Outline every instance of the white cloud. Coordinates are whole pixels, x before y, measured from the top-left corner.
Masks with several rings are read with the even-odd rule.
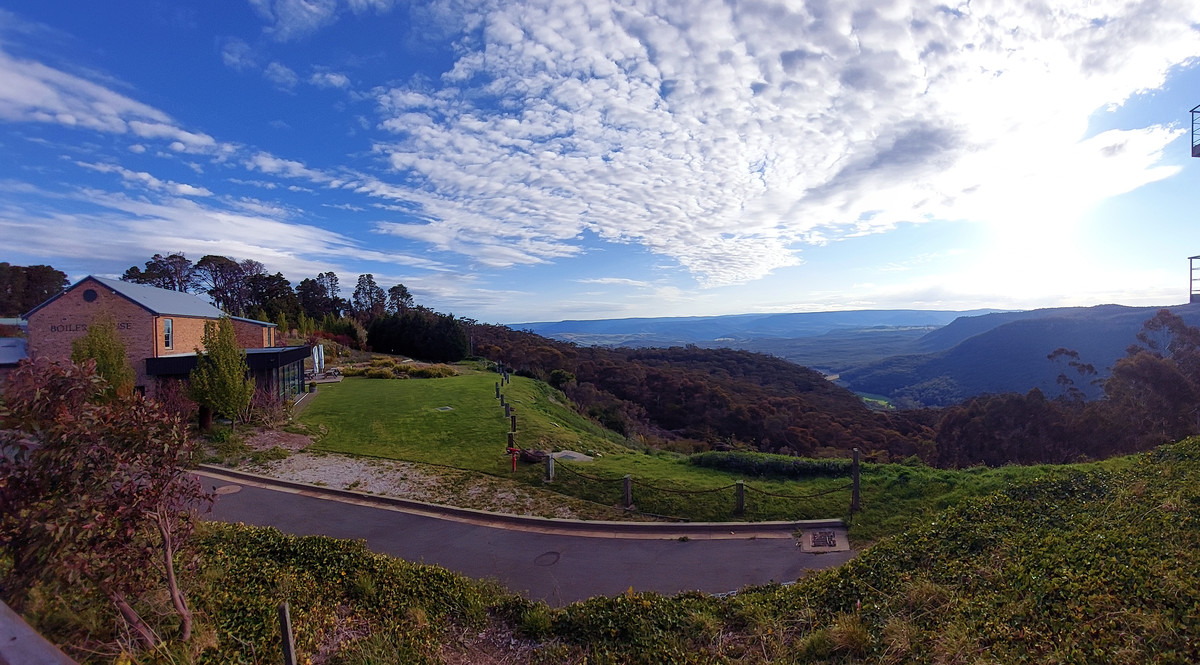
[[[129,131],[128,120],[135,120],[166,124],[170,119],[165,113],[92,82],[33,61],[15,59],[0,49],[0,119],[12,122],[42,122],[120,134]]]
[[[629,286],[641,288],[648,288],[652,286],[649,282],[624,278],[606,277],[604,278],[586,278],[574,280],[579,283],[590,284],[612,285]]]
[[[175,125],[166,113],[113,91],[101,85],[33,61],[15,59],[0,49],[0,119],[12,122],[39,122],[116,134],[131,134],[142,139],[158,139],[169,141],[172,149],[181,152],[207,154],[220,157],[234,151],[233,145],[219,143],[206,134],[187,131]],[[147,146],[136,144],[129,147],[133,152],[144,152]]]
[[[303,163],[276,157],[265,152],[258,152],[244,162],[246,168],[268,174],[281,175],[296,178],[303,178],[320,183],[330,182],[330,178],[319,171],[307,168]]]
[[[206,134],[189,132],[167,123],[132,120],[128,124],[131,131],[136,135],[142,138],[153,139],[168,139],[173,140],[169,147],[177,152],[208,153],[231,150],[231,146],[221,146],[210,136]]]
[[[212,253],[261,261],[273,271],[282,271],[294,281],[328,270],[346,272],[342,262],[374,261],[424,270],[445,271],[446,266],[424,257],[373,249],[347,236],[306,224],[287,221],[290,211],[247,199],[225,206],[183,198],[167,198],[159,201],[96,190],[82,190],[68,195],[89,212],[66,213],[25,208],[18,212],[0,211],[0,236],[10,239],[11,251],[40,256],[83,258],[93,261],[123,261],[136,264],[165,247],[197,257]],[[96,170],[116,173],[147,186],[154,177],[107,165],[82,165]],[[32,190],[22,183],[23,191],[61,198],[46,192]],[[169,192],[169,186],[157,185],[149,188]],[[99,236],[107,239],[101,244],[93,240]],[[49,227],[57,230],[51,235],[44,231]]]
[[[305,37],[337,21],[339,5],[338,0],[250,0],[250,4],[269,25],[263,31],[278,41],[288,41]],[[385,14],[393,8],[394,0],[347,0],[346,5],[355,14],[370,12]]]
[[[224,41],[221,52],[222,60],[225,65],[239,71],[258,68],[258,60],[253,48],[243,40],[235,38],[230,38]]]
[[[309,82],[313,85],[323,88],[335,88],[344,89],[349,87],[350,82],[347,76],[340,73],[323,71],[321,72],[314,72],[310,77]]]
[[[883,231],[931,219],[987,218],[1011,230],[1015,243],[1025,239],[1016,216],[1030,229],[1062,228],[1103,197],[1169,176],[1175,171],[1157,166],[1176,131],[1155,126],[1084,140],[1089,115],[1163,83],[1167,70],[1200,54],[1200,5],[1184,0],[1075,0],[1056,3],[1052,12],[1043,3],[984,0],[949,6],[916,0],[807,3],[646,2],[640,3],[540,1],[520,3],[441,3],[435,14],[464,16],[457,61],[442,77],[443,90],[413,85],[376,92],[381,127],[395,137],[375,147],[411,187],[361,186],[366,193],[420,204],[428,223],[379,224],[378,230],[467,254],[488,265],[534,263],[576,254],[584,231],[613,242],[640,244],[688,269],[704,285],[744,283],[797,262],[803,245]]]
[[[164,192],[178,196],[201,197],[212,196],[212,192],[206,188],[172,181],[164,181],[147,172],[135,171],[113,164],[77,162],[77,165],[97,172],[118,174],[126,183],[143,187],[151,190]]]
[[[280,88],[289,91],[296,87],[299,81],[299,77],[293,70],[278,62],[272,62],[263,70],[263,76]]]

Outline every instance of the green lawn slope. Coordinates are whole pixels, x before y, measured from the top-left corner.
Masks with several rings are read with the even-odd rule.
[[[849,476],[784,478],[703,468],[690,463],[689,456],[671,452],[629,448],[619,437],[573,411],[560,392],[541,382],[515,376],[502,390],[518,417],[518,443],[524,447],[549,450],[569,449],[597,455],[593,462],[559,462],[554,483],[544,483],[542,466],[521,464],[513,474],[505,447],[510,424],[495,396],[495,373],[470,373],[448,378],[398,380],[351,378],[337,384],[324,385],[299,416],[302,424],[317,435],[316,449],[451,467],[513,479],[532,486],[608,506],[623,506],[623,476],[631,475],[635,508],[643,514],[699,521],[847,519],[852,541],[862,545],[888,535],[967,498],[986,494],[1016,482],[1098,469],[1115,469],[1126,463],[1120,459],[1085,465],[978,468],[957,471],[935,469],[917,464],[863,464],[861,478],[862,512],[850,515]],[[734,482],[745,482],[744,514],[737,515]],[[769,455],[745,453],[767,459]]]
[[[495,396],[496,373],[471,373],[448,378],[395,380],[351,377],[339,383],[322,385],[316,397],[300,414],[299,421],[316,435],[316,449],[321,450],[449,466],[494,474],[507,473],[510,464],[505,450],[511,423]],[[610,451],[623,449],[619,437],[572,411],[558,392],[543,383],[514,376],[503,392],[518,417],[518,445],[528,448]]]

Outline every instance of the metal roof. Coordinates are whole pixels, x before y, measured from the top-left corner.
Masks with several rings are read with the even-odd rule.
[[[239,321],[251,323],[261,325],[267,327],[277,327],[277,324],[270,322],[262,321],[254,319],[243,317],[231,316],[230,318],[235,321]]]
[[[71,291],[88,281],[93,281],[115,293],[135,303],[156,315],[175,316],[186,316],[215,319],[224,316],[224,312],[193,294],[163,289],[151,286],[98,277],[89,275],[67,289],[43,302],[25,314],[25,318],[53,302],[66,293]]]
[[[0,338],[0,366],[9,365],[15,365],[27,357],[26,339],[22,338]]]
[[[158,315],[171,315],[216,318],[224,316],[223,311],[193,294],[112,279],[89,276],[94,280],[140,305]]]

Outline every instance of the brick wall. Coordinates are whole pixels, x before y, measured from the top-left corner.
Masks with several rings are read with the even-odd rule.
[[[155,347],[158,356],[192,353],[198,348],[204,349],[202,342],[205,322],[212,319],[175,316],[160,316],[155,318]],[[172,319],[172,347],[168,349],[164,344],[163,328],[165,319]]]
[[[243,348],[267,348],[271,346],[270,341],[270,326],[266,324],[237,320],[233,320],[237,342]]]
[[[53,360],[69,360],[74,340],[86,334],[86,327],[99,313],[107,311],[112,314],[136,375],[135,385],[148,386],[144,359],[153,356],[156,346],[154,317],[148,310],[113,292],[97,282],[85,280],[45,307],[36,311],[28,319],[28,353],[31,358],[44,357]],[[89,303],[83,295],[92,290],[97,297]]]

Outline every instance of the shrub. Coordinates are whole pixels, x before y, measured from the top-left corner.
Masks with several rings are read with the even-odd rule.
[[[736,451],[713,451],[691,455],[689,461],[693,465],[752,476],[773,476],[794,479],[821,477],[846,477],[852,472],[852,461],[844,459],[813,459],[771,454]]]
[[[259,388],[256,389],[249,408],[249,422],[273,430],[281,427],[291,420],[293,402],[271,390]]]
[[[196,415],[198,406],[188,395],[189,389],[186,380],[163,379],[158,381],[155,393],[155,399],[165,411],[177,417],[184,423],[191,421]]]
[[[426,366],[402,366],[396,369],[412,378],[443,378],[455,376],[457,373],[454,368],[443,364]]]

